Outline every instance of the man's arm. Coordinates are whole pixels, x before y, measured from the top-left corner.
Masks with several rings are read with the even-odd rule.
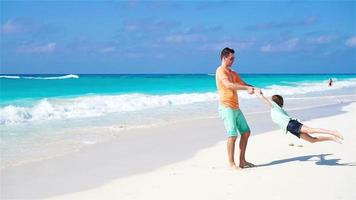
[[[270,109],[272,106],[272,104],[269,99],[265,97],[260,89],[256,89],[256,91],[255,92],[258,97],[262,100],[264,101],[262,102],[266,102],[265,103]]]
[[[240,78],[240,80],[243,84],[243,85],[251,87],[247,90],[248,94],[252,95],[250,94],[254,94],[256,89],[259,89],[257,88],[256,88],[252,85],[248,84],[243,80]]]
[[[252,85],[247,83],[243,80],[241,80],[246,86],[255,87]]]
[[[248,85],[236,83],[231,82],[228,78],[228,75],[224,72],[219,72],[221,73],[217,73],[218,77],[227,88],[235,90],[248,90],[248,91],[253,93],[253,87],[252,87]]]
[[[234,83],[228,80],[228,78],[224,78],[223,80],[222,78],[222,82],[227,88],[235,90],[251,90],[254,88],[248,85],[244,85],[236,83]]]

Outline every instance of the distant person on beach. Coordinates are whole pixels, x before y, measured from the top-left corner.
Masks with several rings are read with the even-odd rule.
[[[246,120],[239,106],[238,95],[237,90],[246,90],[250,94],[254,94],[254,87],[244,82],[240,77],[237,72],[231,69],[232,63],[233,65],[235,59],[234,50],[227,47],[222,50],[220,57],[221,59],[221,65],[217,68],[216,73],[216,83],[218,91],[219,99],[219,114],[223,120],[227,133],[228,137],[227,142],[227,146],[229,165],[230,169],[238,169],[234,160],[235,144],[237,137],[238,132],[241,136],[240,143],[239,145],[240,149],[239,168],[244,168],[255,167],[252,163],[247,162],[245,158],[245,153],[248,141],[250,134],[250,129]]]
[[[331,87],[333,83],[333,80],[330,78],[328,82],[328,86]]]
[[[285,133],[289,132],[297,137],[307,141],[311,143],[326,141],[333,141],[339,143],[343,140],[343,136],[339,132],[325,129],[317,128],[313,128],[303,124],[296,119],[290,117],[287,112],[283,109],[284,101],[282,96],[278,95],[273,95],[270,100],[264,96],[261,90],[255,89],[255,94],[263,100],[271,109],[271,115],[272,121],[278,125]],[[329,136],[318,136],[314,137],[310,135],[315,133],[322,134],[331,135]]]

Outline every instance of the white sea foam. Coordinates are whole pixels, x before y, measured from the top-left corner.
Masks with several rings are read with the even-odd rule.
[[[346,87],[356,87],[356,79],[347,79],[349,80],[345,80],[335,81],[335,82],[332,87],[329,87],[327,82],[305,82],[287,86],[277,85],[273,85],[269,86],[264,89],[264,93],[268,95],[278,94],[285,95],[303,94],[315,92],[327,91],[345,88]]]
[[[43,77],[27,76],[11,76],[3,75],[5,76],[0,76],[0,78],[13,79],[43,79],[47,80],[56,79],[66,79],[75,78],[79,78],[79,76],[74,74],[70,74],[68,75],[59,76],[47,77]]]
[[[22,77],[20,78],[31,79],[43,79],[47,80],[56,79],[66,79],[75,78],[79,78],[79,76],[78,75],[70,74],[68,75],[59,76],[55,77],[57,76],[51,77]]]
[[[167,107],[171,106],[173,108],[178,105],[185,105],[202,102],[217,102],[218,96],[216,92],[209,92],[205,93],[194,93],[163,95],[131,94],[115,95],[97,95],[83,96],[75,98],[60,98],[43,99],[28,107],[22,106],[10,105],[0,108],[0,125],[24,123],[35,121],[43,121],[57,119],[67,119],[104,116],[111,113],[121,113],[144,110],[147,109]],[[301,94],[339,89],[346,87],[356,88],[356,78],[342,81],[336,81],[333,87],[328,87],[325,82],[303,83],[293,86],[288,86],[274,85],[264,88],[263,92],[267,95],[279,94],[284,95],[292,95]],[[240,98],[254,98],[254,95],[249,95],[243,91],[239,93]]]
[[[216,101],[218,96],[214,93],[194,93],[192,94],[162,95],[128,94],[126,95],[102,96],[97,95],[95,96],[86,96],[68,99],[43,99],[31,107],[27,107],[10,105],[0,109],[0,124],[10,124],[34,121],[56,119],[66,119],[102,116],[111,113],[121,113],[165,106],[181,105],[199,102],[210,101]]]
[[[4,75],[6,76],[0,76],[0,78],[14,79],[20,79],[20,76],[8,76]]]

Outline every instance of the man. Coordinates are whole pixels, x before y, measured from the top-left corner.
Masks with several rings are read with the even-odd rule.
[[[240,160],[239,167],[244,168],[255,167],[252,163],[247,162],[245,158],[245,153],[248,141],[250,134],[250,129],[244,116],[239,106],[238,95],[237,90],[246,90],[250,94],[254,94],[254,87],[250,85],[245,83],[236,72],[231,69],[231,67],[234,62],[235,57],[233,49],[227,47],[222,50],[221,55],[221,65],[217,68],[216,73],[216,81],[219,97],[219,113],[223,120],[228,136],[227,143],[227,147],[229,163],[229,167],[232,169],[238,169],[234,159],[235,145],[236,140],[238,131],[241,136],[239,147],[240,147]]]

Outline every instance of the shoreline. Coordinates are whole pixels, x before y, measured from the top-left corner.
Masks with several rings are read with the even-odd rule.
[[[167,126],[187,122],[199,122],[199,120],[214,119],[221,120],[216,111],[210,111],[208,115],[202,116],[195,115],[188,118],[180,116],[173,118],[168,118],[163,121],[151,124],[147,123],[137,126],[127,126],[127,127],[119,125],[92,127],[82,129],[84,128],[71,128],[65,132],[71,132],[76,134],[74,135],[63,135],[62,139],[57,137],[56,139],[64,142],[68,141],[68,144],[62,144],[66,147],[59,145],[55,146],[48,146],[48,145],[37,147],[42,149],[47,148],[51,154],[30,156],[27,156],[27,158],[21,157],[11,160],[6,158],[5,154],[2,155],[2,160],[1,169],[9,168],[33,162],[38,162],[49,159],[54,159],[57,157],[65,156],[72,153],[78,152],[93,145],[99,145],[119,139],[124,135],[129,134],[128,132],[133,132],[147,129]],[[285,98],[287,102],[286,110],[292,114],[298,115],[299,112],[308,109],[317,109],[323,107],[331,107],[351,102],[356,101],[356,95],[348,93],[349,94],[337,95],[331,95],[319,97],[312,96],[290,97],[289,96]],[[239,103],[243,104],[248,101],[253,101],[256,106],[254,109],[243,109],[244,113],[248,120],[256,115],[263,114],[269,115],[269,111],[262,103],[259,99],[256,98],[248,100],[244,99]],[[317,105],[313,105],[316,103],[309,100],[319,99],[325,99],[327,103]],[[252,123],[251,127],[257,134],[261,133],[259,126],[254,126]],[[306,106],[302,106],[300,100],[305,101],[312,105]],[[343,97],[347,97],[344,101],[334,100]],[[242,105],[242,108],[251,107],[250,105]],[[292,106],[296,99],[297,101],[296,107]],[[62,151],[53,151],[54,148],[58,148]],[[299,118],[302,120],[308,120],[311,118]],[[333,115],[337,113],[334,112],[329,114]],[[92,136],[87,136],[89,132]],[[315,117],[323,117],[319,116],[315,115]],[[53,143],[57,141],[49,141]]]
[[[80,151],[93,145],[98,145],[119,139],[128,132],[143,129],[149,129],[155,127],[159,127],[182,122],[202,120],[211,118],[220,120],[215,103],[209,103],[200,106],[194,111],[189,111],[196,114],[183,114],[186,109],[190,110],[191,105],[180,107],[181,111],[174,116],[164,112],[171,112],[168,107],[163,113],[166,118],[154,122],[149,120],[145,122],[141,120],[142,125],[126,124],[115,124],[112,120],[109,125],[94,125],[74,127],[67,127],[58,132],[57,128],[60,124],[49,127],[31,127],[28,129],[41,130],[44,132],[53,132],[48,135],[41,135],[35,136],[40,140],[36,143],[34,139],[28,141],[26,146],[20,148],[12,146],[3,141],[1,169],[5,169],[9,167],[18,166],[24,164],[63,156]],[[305,109],[316,109],[319,107],[332,107],[336,105],[356,101],[356,95],[348,90],[338,90],[336,94],[332,93],[322,96],[309,96],[302,95],[286,96],[286,110],[293,115]],[[246,116],[252,115],[265,114],[270,112],[256,96],[248,99],[243,98],[240,102],[243,111]],[[209,106],[205,112],[205,115],[194,113],[206,106]],[[260,128],[257,126],[251,128],[257,130]],[[301,117],[302,121],[310,119]],[[157,114],[150,118],[160,117]],[[320,105],[320,99],[323,99],[323,103]],[[51,127],[57,130],[57,132],[51,130]],[[16,140],[14,144],[18,145],[18,141]],[[100,121],[105,121],[105,117]],[[26,142],[26,137],[22,142]],[[334,114],[334,111],[328,114]],[[50,152],[48,153],[39,153],[41,152]],[[26,150],[25,154],[21,153]],[[313,117],[321,117],[317,115]],[[90,123],[90,119],[86,124]]]
[[[131,130],[116,140],[88,146],[80,151],[54,158],[7,168],[1,170],[2,175],[1,182],[2,187],[1,196],[5,198],[15,197],[20,198],[48,198],[60,195],[70,195],[81,191],[85,193],[105,186],[114,181],[123,181],[131,177],[144,176],[167,166],[174,166],[179,163],[189,161],[201,152],[219,146],[218,157],[206,158],[201,158],[203,163],[208,163],[215,159],[220,160],[212,166],[208,164],[201,165],[201,170],[208,170],[212,167],[225,171],[225,135],[222,121],[217,118],[206,118],[193,121],[189,120],[155,127]],[[258,154],[254,155],[253,150],[249,151],[249,148],[254,148],[256,139],[265,137],[271,132],[275,132],[277,141],[290,140],[297,141],[279,132],[277,127],[270,121],[269,112],[265,113],[247,114],[247,118],[252,130],[252,136],[247,151],[248,158],[253,162],[261,158]],[[356,105],[353,100],[349,103],[343,103],[310,109],[294,110],[290,111],[291,116],[302,116],[302,122],[317,121],[326,118],[337,118],[344,115],[348,115],[350,111],[346,112],[342,108]],[[267,144],[269,139],[263,139],[265,144],[261,143],[261,148]],[[349,141],[349,135],[345,136],[345,140]],[[327,129],[329,123],[323,123]],[[285,144],[286,148],[290,148]]]

